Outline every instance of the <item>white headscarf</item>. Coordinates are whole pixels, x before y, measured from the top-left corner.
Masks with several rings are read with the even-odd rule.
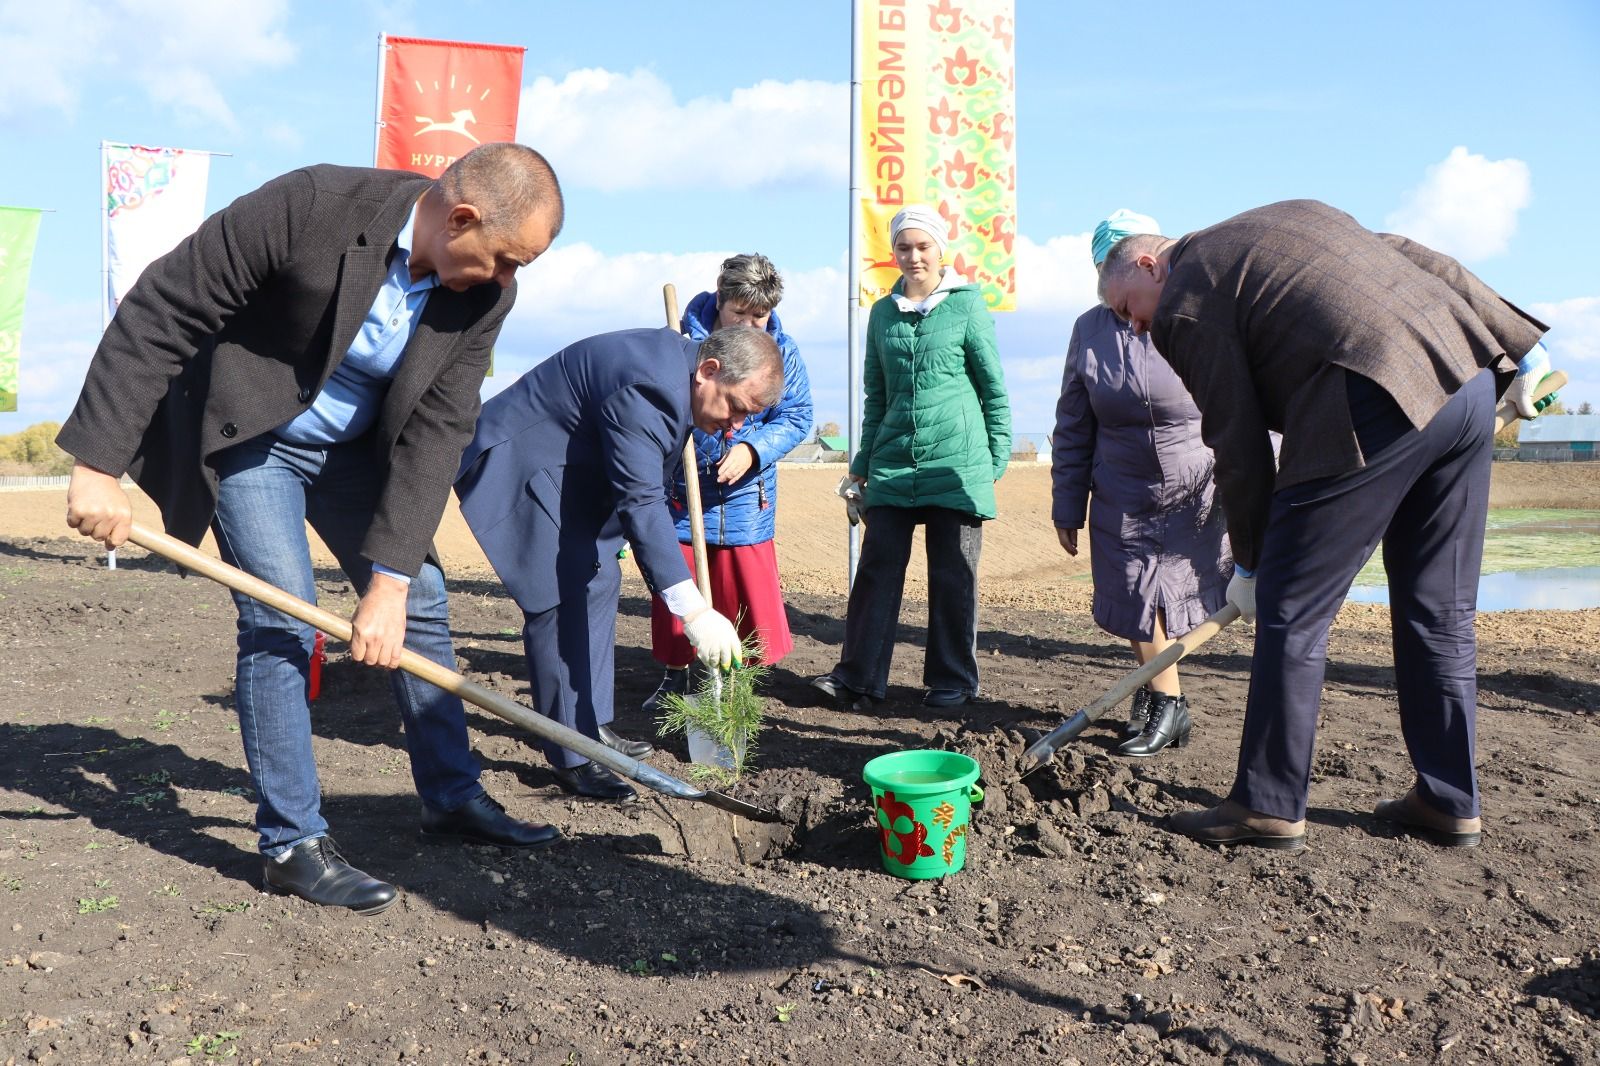
[[[935,209],[923,204],[913,204],[904,208],[893,217],[890,229],[891,247],[903,230],[914,229],[926,232],[936,244],[942,260],[948,244],[948,225]]]

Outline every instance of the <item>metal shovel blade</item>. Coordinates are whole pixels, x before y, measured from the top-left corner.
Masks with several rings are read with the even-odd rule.
[[[1026,750],[1019,761],[1019,777],[1024,777],[1048,763],[1060,747],[1085,731],[1089,724],[1104,715],[1108,709],[1119,704],[1151,679],[1196,649],[1239,617],[1238,608],[1229,603],[1180,639],[1175,641],[1147,663],[1126,675],[1101,697],[1089,706],[1078,711]]]
[[[402,652],[399,668],[523,729],[586,757],[638,783],[669,796],[706,803],[754,821],[781,822],[781,817],[775,810],[759,807],[719,793],[695,788],[640,761],[618,753],[602,743],[563,726],[408,649]],[[152,552],[293,617],[340,640],[350,641],[351,623],[171,537],[134,523],[128,539]]]

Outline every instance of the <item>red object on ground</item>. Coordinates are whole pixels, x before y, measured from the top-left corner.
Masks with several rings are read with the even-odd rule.
[[[322,669],[325,657],[325,633],[317,632],[315,636],[309,671],[308,701],[314,701],[319,697],[320,693]]]

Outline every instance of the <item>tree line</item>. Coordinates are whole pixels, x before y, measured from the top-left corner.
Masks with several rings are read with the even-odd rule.
[[[16,433],[0,437],[0,475],[21,476],[56,476],[71,473],[74,458],[53,443],[61,425],[54,422],[40,422]]]

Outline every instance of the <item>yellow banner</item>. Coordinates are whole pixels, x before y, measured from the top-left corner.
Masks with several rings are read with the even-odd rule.
[[[908,204],[925,202],[949,222],[947,263],[981,287],[990,310],[1013,310],[1015,305],[1015,105],[1013,0],[862,0],[862,81],[860,126],[865,161],[860,302],[866,306],[886,294],[899,277],[890,247],[889,224],[895,213]]]

